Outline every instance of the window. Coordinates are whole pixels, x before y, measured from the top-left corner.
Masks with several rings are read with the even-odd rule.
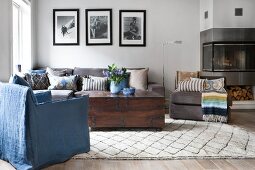
[[[14,0],[12,1],[13,7],[13,53],[12,62],[13,72],[17,72],[18,70],[18,65],[20,65],[23,72],[24,71],[30,69],[31,69],[32,62],[31,55],[31,5],[29,1],[27,0]]]

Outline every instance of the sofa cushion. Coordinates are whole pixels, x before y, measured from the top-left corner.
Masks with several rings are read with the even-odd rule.
[[[175,86],[177,87],[177,85],[178,85],[180,81],[187,81],[191,79],[189,78],[198,78],[199,76],[199,72],[197,71],[193,72],[183,71],[177,71],[176,74],[176,82]]]
[[[55,68],[55,70],[51,68],[47,67],[46,71],[49,75],[56,76],[66,76],[66,69],[60,70],[56,70]]]
[[[77,84],[78,76],[65,76],[61,77],[57,76],[53,76],[49,75],[50,85],[48,88],[50,90],[77,90]]]
[[[104,77],[103,72],[103,70],[107,70],[103,68],[83,68],[75,67],[73,73],[73,75],[88,76],[88,75],[100,77]]]
[[[53,100],[59,100],[68,99],[74,97],[74,92],[71,90],[51,90],[52,101]],[[34,93],[40,93],[48,91],[49,90],[34,90]]]
[[[205,82],[205,86],[204,91],[209,92],[213,91],[220,92],[226,92],[226,90],[224,88],[224,78],[219,78],[221,79],[207,80]]]
[[[100,77],[91,76],[87,77],[82,77],[82,91],[96,90],[101,91],[105,91],[107,86],[107,78],[103,77]]]
[[[134,70],[128,69],[127,72],[130,73],[129,86],[132,87],[137,88],[135,89],[147,90],[148,88],[148,73],[149,69],[147,67],[146,69]]]
[[[182,91],[197,92],[203,91],[204,85],[205,80],[203,79],[190,79],[192,80],[185,81],[181,81],[179,82],[176,90],[178,91]]]
[[[175,104],[190,105],[201,105],[201,99],[202,93],[198,92],[184,92],[180,91],[182,92],[175,92],[171,94],[171,102]]]
[[[48,88],[50,85],[47,74],[45,73],[40,74],[34,73],[30,73],[32,74],[25,74],[26,79],[30,86],[31,86],[33,90],[39,90],[48,89]]]

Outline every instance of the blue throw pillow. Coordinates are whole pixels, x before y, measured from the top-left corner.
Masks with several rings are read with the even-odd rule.
[[[32,74],[33,73],[38,74],[42,74],[46,73],[46,70],[40,69],[38,70],[29,70],[29,73]]]
[[[11,76],[9,80],[9,83],[16,84],[29,87],[31,88],[28,82],[23,78],[15,74],[16,75]],[[33,92],[32,94],[32,98],[34,102],[38,103],[38,102]],[[32,92],[32,89],[31,90]]]
[[[34,92],[34,94],[36,98],[38,103],[43,103],[52,101],[52,98],[51,91],[47,91],[39,92],[41,91],[37,92]]]
[[[22,85],[25,86],[30,87],[29,83],[24,79],[21,77],[15,74],[16,75],[11,76],[9,80],[9,83]]]

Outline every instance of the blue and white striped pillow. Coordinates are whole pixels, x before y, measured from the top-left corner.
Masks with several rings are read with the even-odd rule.
[[[185,81],[180,81],[176,90],[179,91],[197,92],[199,92],[203,91],[204,87],[204,84],[205,80],[203,79],[195,79],[191,80]]]
[[[103,77],[98,77],[91,76],[87,77],[83,77],[82,80],[82,91],[88,91],[92,90],[99,91],[105,91],[107,86],[107,78]]]

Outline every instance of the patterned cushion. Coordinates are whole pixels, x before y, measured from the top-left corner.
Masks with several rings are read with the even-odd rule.
[[[83,77],[82,80],[82,91],[96,90],[97,91],[105,91],[107,86],[107,78],[103,77],[98,77],[90,76],[88,77]]]
[[[48,67],[47,67],[46,71],[49,75],[54,76],[66,76],[67,69],[66,71],[66,69],[62,70],[54,70]]]
[[[48,78],[46,73],[40,74],[33,73],[29,74],[25,74],[26,79],[31,87],[32,87],[33,90],[40,90],[47,89],[49,86],[50,85],[49,82]]]
[[[187,91],[198,92],[203,91],[203,87],[205,80],[203,79],[193,79],[195,80],[181,81],[180,81],[176,90],[177,91]]]
[[[177,86],[180,81],[187,81],[191,79],[189,78],[197,78],[199,76],[199,72],[197,71],[193,72],[183,71],[177,71],[176,74],[176,88]]]
[[[49,75],[48,78],[49,76],[50,86],[49,85],[48,90],[75,90],[76,92],[77,88],[77,82],[78,76],[74,75],[76,76],[64,76],[62,77]]]
[[[219,92],[226,92],[226,90],[224,88],[224,78],[219,78],[221,79],[207,80],[206,78],[205,83],[204,91],[209,92],[216,92],[214,91]]]

